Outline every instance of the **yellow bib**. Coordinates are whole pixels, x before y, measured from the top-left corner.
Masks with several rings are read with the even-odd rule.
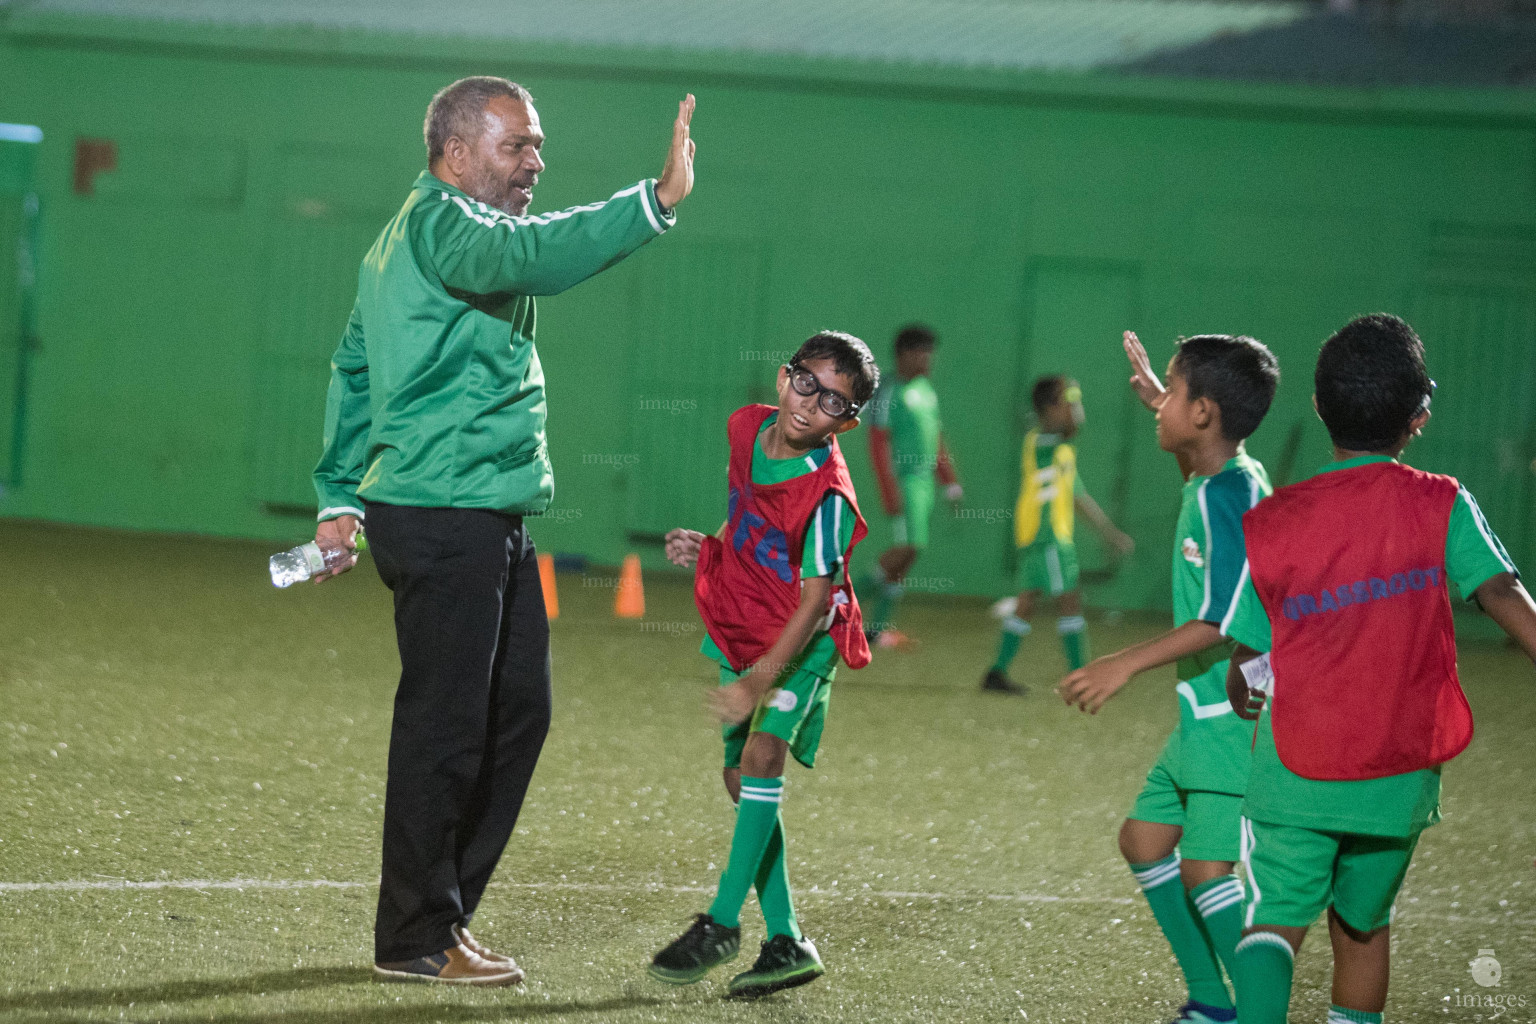
[[[1021,464],[1022,485],[1015,511],[1015,540],[1018,547],[1026,546],[1038,540],[1045,508],[1049,507],[1049,519],[1054,539],[1059,543],[1070,543],[1073,538],[1074,525],[1075,453],[1071,445],[1064,442],[1056,445],[1049,466],[1038,467],[1036,453],[1039,430],[1031,430],[1024,440]]]

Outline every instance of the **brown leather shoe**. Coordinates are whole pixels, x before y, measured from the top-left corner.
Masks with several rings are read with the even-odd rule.
[[[376,975],[388,981],[416,981],[434,983],[484,986],[492,987],[517,984],[523,980],[524,973],[514,965],[492,963],[459,943],[437,954],[420,957],[409,961],[376,963],[373,968]]]
[[[513,958],[496,952],[481,944],[472,936],[466,928],[457,924],[453,929],[454,934],[461,945],[491,963],[504,965],[517,971],[521,979],[524,972],[519,968]]]

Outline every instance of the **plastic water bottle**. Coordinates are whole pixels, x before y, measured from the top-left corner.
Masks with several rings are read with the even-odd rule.
[[[274,586],[284,588],[309,579],[322,572],[330,570],[347,561],[353,554],[365,551],[367,547],[364,535],[360,529],[355,536],[356,550],[343,547],[322,549],[318,544],[312,541],[274,555],[269,559],[269,569]]]

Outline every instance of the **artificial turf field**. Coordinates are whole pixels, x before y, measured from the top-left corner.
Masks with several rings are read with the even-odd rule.
[[[728,975],[748,965],[764,935],[753,901],[743,913],[743,957],[691,989],[661,987],[643,973],[648,958],[706,906],[729,842],[732,813],[719,781],[719,741],[702,708],[715,674],[702,656],[690,591],[682,577],[648,578],[646,623],[613,620],[611,578],[563,574],[554,632],[555,721],[521,821],[475,924],[480,939],[514,954],[530,973],[524,989],[476,991],[374,983],[368,971],[389,716],[397,671],[388,595],[367,560],[342,581],[278,593],[265,582],[267,546],[0,522],[0,961],[0,1021],[32,1023],[90,1020],[411,1024],[430,1021],[1167,1021],[1183,999],[1176,967],[1115,848],[1114,833],[1176,716],[1170,670],[1143,677],[1093,719],[1063,707],[1049,690],[1063,665],[1050,629],[1026,640],[1013,674],[1035,688],[1024,700],[979,693],[976,681],[994,651],[995,627],[980,601],[909,603],[901,624],[924,643],[837,679],[818,770],[790,769],[785,811],[798,914],[829,968],[823,980],[749,1005],[721,1000]],[[1536,757],[1536,671],[1510,648],[1466,641],[1461,673],[1478,721],[1477,739],[1446,772],[1445,823],[1426,832],[1398,905],[1389,1021],[1494,1019],[1456,1001],[1469,993],[1526,997],[1500,1020],[1536,1020]],[[1322,1021],[1328,1005],[1327,941],[1317,928],[1299,957],[1294,1020]],[[1151,635],[1162,623],[1090,624],[1098,652]],[[1480,949],[1493,949],[1504,970],[1501,989],[1479,989],[1467,971]]]

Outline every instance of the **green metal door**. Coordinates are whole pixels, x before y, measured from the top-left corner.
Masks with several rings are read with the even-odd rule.
[[[1128,373],[1120,340],[1122,331],[1137,324],[1140,304],[1140,275],[1138,266],[1106,261],[1051,260],[1036,263],[1028,274],[1025,376],[1017,384],[1020,436],[1031,418],[1030,389],[1035,377],[1058,373],[1077,379],[1082,386],[1086,423],[1077,440],[1079,471],[1084,486],[1120,527],[1142,537],[1171,533],[1173,525],[1163,507],[1129,508],[1128,498],[1135,429],[1152,430],[1126,383]],[[1096,534],[1080,522],[1077,534],[1091,603],[1115,608],[1166,605],[1167,576],[1145,571],[1131,576],[1121,575]]]
[[[21,483],[29,358],[36,345],[36,297],[39,200],[33,188],[33,167],[41,131],[30,126],[0,124],[0,260],[0,378],[0,481],[12,489]]]
[[[1433,236],[1426,274],[1414,298],[1412,322],[1426,345],[1427,361],[1438,382],[1429,425],[1405,453],[1405,460],[1420,468],[1454,475],[1471,491],[1518,566],[1529,572],[1536,568],[1536,386],[1536,230],[1475,227],[1443,227]]]

